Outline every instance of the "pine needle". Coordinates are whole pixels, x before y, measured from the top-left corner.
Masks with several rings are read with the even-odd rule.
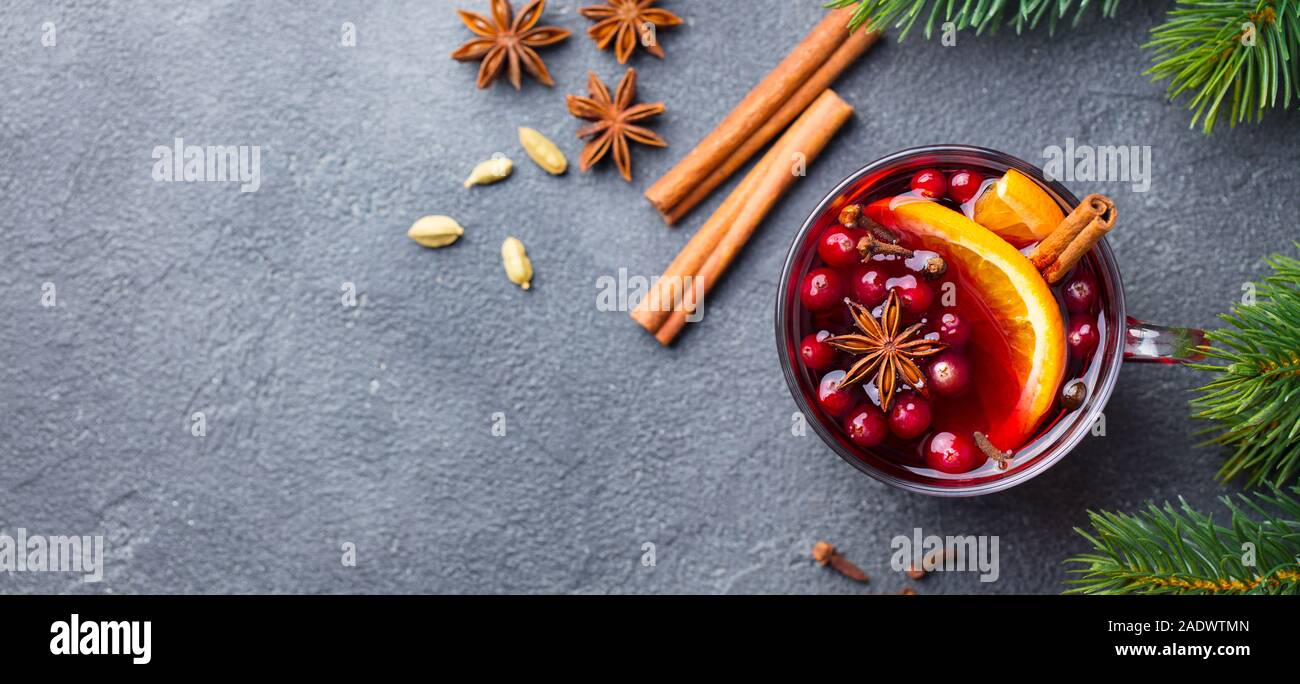
[[[1292,83],[1300,78],[1300,3],[1295,0],[1179,0],[1175,8],[1169,11],[1166,22],[1152,30],[1151,39],[1145,46],[1153,51],[1155,63],[1146,73],[1157,80],[1169,80],[1167,94],[1171,100],[1187,95],[1187,108],[1193,112],[1192,127],[1200,122],[1205,133],[1211,133],[1217,120],[1226,119],[1231,127],[1242,121],[1259,120],[1266,109],[1280,106],[1288,109],[1293,98]]]
[[[1075,528],[1093,546],[1093,552],[1074,556],[1065,562],[1079,565],[1069,571],[1079,577],[1066,581],[1071,587],[1065,593],[1106,594],[1300,594],[1300,491],[1300,487],[1293,487],[1290,494],[1273,487],[1270,493],[1256,492],[1254,496],[1220,497],[1230,515],[1230,527],[1221,526],[1180,499],[1178,508],[1167,502],[1161,507],[1152,504],[1137,514],[1089,511],[1092,533]]]
[[[956,31],[974,29],[978,35],[988,30],[994,34],[1001,25],[1012,25],[1018,34],[1027,29],[1035,28],[1046,18],[1049,29],[1054,32],[1060,20],[1068,20],[1071,25],[1077,25],[1090,7],[1099,6],[1103,16],[1113,17],[1120,0],[1020,0],[1016,2],[1009,0],[832,0],[825,5],[830,8],[856,6],[850,24],[852,30],[869,23],[871,27],[900,29],[900,42],[919,20],[923,20],[923,34],[929,39],[942,14],[942,22],[952,22]]]
[[[1249,486],[1268,482],[1280,487],[1300,472],[1300,261],[1279,254],[1265,260],[1274,272],[1255,287],[1255,301],[1236,305],[1231,314],[1220,316],[1230,326],[1206,333],[1211,345],[1202,349],[1208,358],[1220,363],[1192,364],[1193,368],[1218,374],[1217,378],[1197,390],[1201,395],[1190,401],[1196,417],[1213,422],[1200,433],[1213,435],[1206,444],[1218,444],[1234,450],[1217,474],[1224,481],[1245,473]]]
[[[1182,98],[1192,115],[1191,128],[1199,123],[1206,134],[1211,133],[1217,121],[1226,120],[1231,127],[1242,121],[1258,121],[1266,110],[1278,107],[1289,108],[1293,100],[1300,100],[1300,0],[1177,0],[1167,14],[1165,22],[1153,29],[1147,47],[1152,53],[1154,63],[1145,73],[1157,81],[1168,81],[1167,94],[1171,101]],[[849,28],[898,29],[900,42],[919,24],[926,38],[932,38],[935,25],[950,22],[955,31],[974,29],[977,35],[996,32],[999,26],[1013,26],[1017,34],[1045,23],[1053,33],[1061,22],[1076,26],[1091,8],[1099,8],[1102,17],[1115,17],[1120,0],[832,0],[825,6],[833,8],[854,7]]]

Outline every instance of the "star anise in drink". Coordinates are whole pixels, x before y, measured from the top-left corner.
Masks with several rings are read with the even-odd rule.
[[[838,384],[842,388],[860,382],[873,375],[882,410],[889,411],[898,380],[928,398],[929,393],[924,374],[916,363],[919,359],[935,355],[949,346],[945,343],[914,336],[923,326],[919,322],[901,331],[901,304],[896,291],[891,290],[878,319],[865,307],[851,300],[845,300],[855,324],[861,334],[846,334],[826,338],[826,344],[859,357]]]
[[[518,91],[521,87],[521,67],[546,86],[553,86],[554,82],[541,58],[533,48],[545,46],[560,42],[570,36],[569,30],[548,26],[535,27],[544,9],[546,0],[533,0],[526,5],[516,18],[512,18],[513,10],[507,0],[491,0],[492,20],[473,12],[458,9],[458,14],[467,27],[479,37],[468,42],[451,54],[452,58],[459,61],[481,60],[477,81],[478,88],[485,88],[497,78],[504,67],[511,83]]]

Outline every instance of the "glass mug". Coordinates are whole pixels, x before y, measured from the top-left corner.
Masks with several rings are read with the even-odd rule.
[[[1059,183],[1046,180],[1038,168],[1022,160],[990,149],[956,145],[939,145],[904,150],[879,159],[846,178],[819,203],[794,238],[780,278],[775,320],[777,345],[783,372],[795,401],[821,439],[844,460],[871,477],[904,490],[939,496],[974,496],[996,492],[1019,484],[1047,470],[1078,445],[1096,422],[1113,391],[1122,361],[1172,364],[1203,360],[1195,347],[1207,343],[1202,330],[1165,327],[1144,323],[1127,315],[1120,274],[1107,241],[1101,240],[1085,258],[1098,284],[1100,307],[1098,348],[1079,377],[1088,385],[1087,398],[1079,408],[1046,416],[1035,435],[1017,450],[1009,469],[987,468],[956,477],[910,466],[887,454],[854,445],[817,403],[818,380],[799,360],[800,332],[811,313],[804,311],[797,292],[801,281],[817,260],[816,238],[836,221],[837,207],[880,195],[883,188],[905,188],[913,173],[928,168],[973,170],[993,179],[1014,168],[1039,184],[1068,214],[1080,201]]]

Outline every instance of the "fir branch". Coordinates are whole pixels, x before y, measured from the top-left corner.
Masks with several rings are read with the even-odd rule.
[[[1156,80],[1169,80],[1167,92],[1171,100],[1188,93],[1187,108],[1194,112],[1191,126],[1201,121],[1203,131],[1208,134],[1219,119],[1227,119],[1231,127],[1240,121],[1259,120],[1266,109],[1278,106],[1288,109],[1293,97],[1300,98],[1300,91],[1293,92],[1293,85],[1300,88],[1300,0],[1179,0],[1176,7],[1168,12],[1166,23],[1152,29],[1152,38],[1144,47],[1154,50],[1155,63],[1146,73]]]
[[[1017,33],[1037,27],[1045,17],[1053,33],[1060,21],[1068,19],[1071,25],[1076,25],[1091,6],[1099,6],[1103,16],[1114,17],[1120,0],[842,0],[831,0],[826,6],[832,8],[841,8],[856,5],[850,24],[851,31],[865,24],[881,29],[891,27],[901,30],[899,41],[903,39],[918,21],[923,21],[923,34],[930,39],[935,23],[952,21],[957,31],[974,28],[977,34],[982,34],[987,28],[992,34],[1002,24],[1014,26]]]
[[[1069,571],[1080,577],[1069,580],[1067,593],[1103,594],[1300,594],[1300,498],[1300,487],[1294,487],[1290,495],[1274,487],[1271,494],[1255,493],[1254,498],[1239,494],[1239,502],[1227,496],[1220,498],[1230,513],[1230,527],[1217,525],[1210,516],[1201,514],[1180,498],[1180,509],[1167,502],[1161,508],[1149,503],[1147,510],[1137,513],[1089,512],[1093,534],[1074,528],[1093,545],[1093,552],[1074,556],[1065,562],[1082,565]]]
[[[1219,120],[1227,120],[1231,127],[1242,121],[1258,121],[1266,110],[1277,107],[1287,108],[1300,98],[1300,0],[1178,0],[1162,24],[1152,29],[1150,41],[1143,47],[1152,50],[1154,63],[1145,73],[1157,81],[1168,81],[1167,94],[1171,101],[1186,96],[1186,108],[1193,113],[1191,127],[1199,124],[1208,135]],[[860,26],[900,29],[900,42],[920,22],[925,38],[931,38],[936,23],[951,21],[957,30],[974,28],[977,34],[996,31],[1000,25],[1013,25],[1017,33],[1046,21],[1052,31],[1066,19],[1073,26],[1095,6],[1105,18],[1115,16],[1120,0],[829,0],[827,8],[855,7],[849,25],[853,30]]]
[[[1270,482],[1280,486],[1300,472],[1300,261],[1279,254],[1265,260],[1274,271],[1257,286],[1254,303],[1236,305],[1231,313],[1220,317],[1231,326],[1206,333],[1211,345],[1201,348],[1208,358],[1227,363],[1222,365],[1212,363],[1192,364],[1194,368],[1219,374],[1217,378],[1198,389],[1201,395],[1191,401],[1195,416],[1216,423],[1199,433],[1218,433],[1205,443],[1230,447],[1234,450],[1217,475],[1225,481],[1241,473],[1248,473],[1248,485]]]

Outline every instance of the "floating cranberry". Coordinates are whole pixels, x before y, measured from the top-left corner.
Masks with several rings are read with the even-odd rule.
[[[963,204],[974,198],[984,179],[980,174],[967,170],[959,170],[951,175],[948,180],[948,197],[959,204]]]
[[[895,396],[889,417],[889,426],[894,435],[902,439],[909,440],[918,437],[928,429],[931,421],[931,410],[928,401],[911,391],[906,391]]]
[[[969,472],[983,464],[988,459],[977,447],[972,438],[964,434],[943,431],[935,433],[926,444],[925,451],[927,465],[935,470],[949,474],[959,474]]]
[[[887,296],[888,290],[886,283],[888,277],[882,269],[869,265],[864,265],[853,271],[850,280],[850,286],[854,297],[865,307],[874,308],[883,302]]]
[[[846,267],[861,262],[861,255],[857,250],[857,237],[854,231],[841,227],[834,227],[826,232],[818,243],[817,247],[819,256],[829,265],[835,267]]]
[[[818,268],[808,273],[804,278],[800,292],[801,300],[806,307],[815,311],[827,310],[841,303],[844,293],[842,281],[839,275],[834,271],[828,268]]]
[[[938,330],[940,339],[956,349],[965,345],[971,337],[972,331],[970,326],[959,314],[952,312],[945,312],[940,316]]]
[[[931,199],[937,199],[943,197],[949,185],[943,173],[935,169],[925,169],[916,173],[911,179],[910,188],[923,197]]]
[[[851,409],[855,402],[850,388],[840,388],[839,383],[846,375],[845,370],[835,370],[825,375],[820,382],[818,396],[819,402],[825,411],[834,416],[841,416],[845,414]]]
[[[867,404],[863,404],[854,409],[844,421],[844,429],[853,443],[862,447],[872,447],[881,443],[887,435],[889,430],[887,421],[883,413],[877,407]]]
[[[929,365],[927,372],[931,389],[941,396],[946,397],[954,397],[963,393],[970,385],[972,372],[970,364],[966,357],[959,352],[949,349],[935,356]]]
[[[834,361],[835,350],[823,340],[830,336],[829,331],[823,331],[805,336],[800,344],[800,355],[805,365],[813,370],[825,368]]]
[[[905,312],[914,317],[919,316],[927,311],[933,302],[933,291],[929,285],[915,276],[908,274],[896,278],[892,278],[886,281],[886,287],[897,291]]]
[[[810,329],[817,330],[826,330],[834,332],[846,332],[853,324],[851,314],[847,307],[841,306],[824,311],[815,313],[810,322]]]
[[[1099,333],[1094,320],[1086,315],[1071,320],[1067,336],[1067,343],[1073,356],[1079,359],[1087,359],[1093,354],[1099,344]]]
[[[1073,313],[1087,312],[1092,309],[1097,299],[1097,284],[1095,279],[1089,272],[1081,271],[1076,273],[1063,290],[1063,297],[1067,310]]]

